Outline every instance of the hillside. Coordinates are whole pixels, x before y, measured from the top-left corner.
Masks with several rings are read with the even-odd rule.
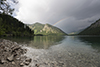
[[[66,33],[65,33],[60,29],[49,24],[47,24],[35,23],[36,24],[28,25],[33,31],[34,29],[34,34],[38,34],[49,35],[66,35]]]
[[[98,20],[92,24],[84,30],[78,34],[81,35],[100,35],[100,19]]]
[[[11,16],[3,14],[0,14],[0,36],[29,36],[34,35],[34,31],[30,31],[32,30],[26,25],[19,21],[15,18],[14,18]]]

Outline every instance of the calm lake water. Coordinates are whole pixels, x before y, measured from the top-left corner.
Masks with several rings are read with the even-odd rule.
[[[36,36],[33,38],[7,38],[13,41],[15,41],[22,45],[24,45],[23,49],[24,48],[27,48],[28,50],[27,54],[26,54],[27,56],[32,58],[33,60],[31,65],[34,66],[37,64],[40,66],[38,67],[100,67],[100,37],[98,36]]]

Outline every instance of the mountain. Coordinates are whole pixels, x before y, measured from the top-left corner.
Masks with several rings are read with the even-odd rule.
[[[26,25],[19,21],[15,18],[14,18],[11,16],[3,14],[0,14],[0,36],[29,36],[34,35],[34,31],[30,31],[32,30]]]
[[[100,35],[100,19],[98,20],[85,29],[78,34],[80,35]]]
[[[30,27],[33,31],[34,29],[34,34],[38,34],[49,35],[65,35],[67,34],[60,29],[56,27],[49,24],[47,24],[35,23],[35,24],[28,25],[30,24],[27,25]]]
[[[74,31],[68,34],[69,35],[76,35],[80,33],[80,32],[84,30],[85,29],[81,29],[77,31]]]

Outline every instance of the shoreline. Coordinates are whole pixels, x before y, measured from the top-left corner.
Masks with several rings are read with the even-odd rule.
[[[99,52],[92,50],[94,49],[89,49],[90,47],[80,48],[73,46],[67,46],[67,45],[65,46],[61,44],[60,45],[56,45],[52,46],[47,49],[38,49],[26,46],[25,44],[25,46],[17,44],[16,42],[11,42],[13,41],[3,39],[2,41],[0,38],[0,50],[1,48],[0,53],[0,67],[99,67],[100,65],[99,66],[100,60],[100,53],[97,53]]]
[[[9,41],[11,40],[0,39],[0,67],[21,67],[25,66],[29,67],[30,62],[31,64],[32,59],[27,57],[28,56],[23,55],[27,52],[27,49],[24,49],[20,46],[22,45],[19,45],[15,42]]]

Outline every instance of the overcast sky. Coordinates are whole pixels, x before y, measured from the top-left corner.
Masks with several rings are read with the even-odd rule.
[[[100,0],[19,0],[19,4],[17,4],[15,13],[15,17],[24,23],[29,24],[36,23],[34,22],[39,22],[45,24],[43,23],[48,23],[57,27],[58,27],[67,33],[68,33],[79,30],[85,28],[90,25],[90,24],[94,22],[100,18]]]

